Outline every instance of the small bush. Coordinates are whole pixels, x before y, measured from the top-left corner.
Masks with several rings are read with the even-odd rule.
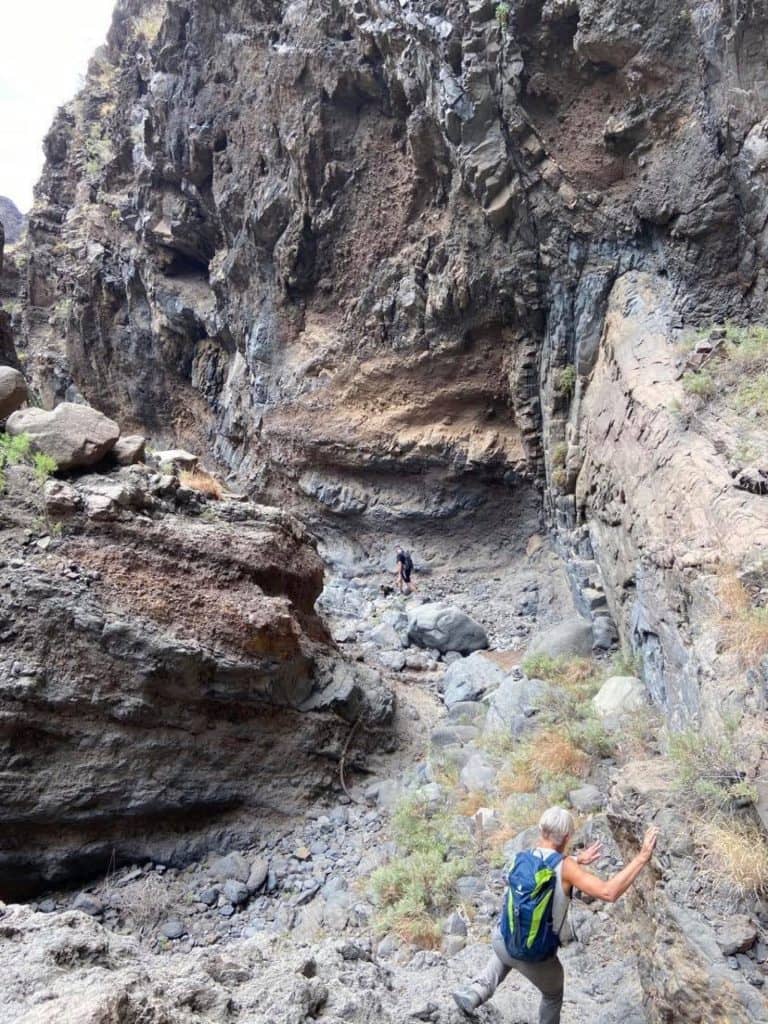
[[[454,818],[446,810],[431,815],[426,803],[418,799],[407,799],[396,808],[392,821],[393,834],[402,854],[374,872],[371,877],[371,888],[382,909],[378,917],[378,928],[383,931],[393,931],[406,941],[427,947],[440,945],[440,923],[435,917],[449,909],[456,896],[455,884],[458,878],[470,871],[471,865],[464,855],[470,844],[469,834],[460,830]]]
[[[613,757],[616,752],[616,745],[615,740],[596,716],[592,715],[581,721],[573,721],[568,728],[568,732],[571,742],[578,748],[594,758],[600,759]]]
[[[686,373],[683,377],[682,382],[684,390],[689,394],[697,398],[704,400],[713,398],[718,391],[718,387],[714,378],[711,373],[703,370],[699,371]]]
[[[544,730],[520,745],[498,777],[498,789],[503,794],[536,792],[549,803],[556,803],[587,774],[590,762],[588,755],[576,746],[564,729]]]
[[[563,396],[568,396],[572,395],[575,389],[577,378],[576,370],[574,365],[569,364],[564,367],[558,369],[555,374],[554,379],[554,389],[557,394]]]
[[[179,479],[182,485],[201,493],[210,499],[219,501],[223,498],[224,490],[220,482],[216,480],[214,476],[203,470],[198,469],[191,471],[182,471],[179,475]]]
[[[676,788],[699,809],[706,812],[714,812],[754,801],[756,795],[753,788],[744,779],[744,773],[741,767],[746,761],[738,749],[735,728],[732,724],[726,723],[723,732],[717,736],[709,736],[690,730],[672,735],[669,739],[669,753],[676,770]]]
[[[504,0],[496,5],[495,14],[497,21],[504,31],[508,25],[510,14],[510,7],[508,3]]]
[[[34,454],[33,459],[33,466],[38,482],[42,485],[56,471],[58,467],[55,459],[48,455],[39,452]]]
[[[551,453],[551,463],[554,468],[563,468],[566,462],[568,451],[568,446],[566,442],[561,442],[553,446]]]

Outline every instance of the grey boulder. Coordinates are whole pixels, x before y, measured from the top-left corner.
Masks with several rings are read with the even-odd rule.
[[[454,606],[428,603],[417,607],[409,614],[408,629],[408,637],[411,642],[423,648],[434,648],[441,652],[456,651],[466,654],[487,648],[489,644],[487,635],[483,627],[469,617],[465,612]]]
[[[638,710],[646,704],[646,691],[641,681],[635,677],[629,676],[613,676],[606,681],[593,699],[592,703],[599,716],[604,719],[615,719]]]
[[[501,685],[506,677],[502,669],[482,653],[476,652],[468,657],[452,663],[446,671],[442,681],[444,690],[443,697],[445,704],[449,708],[456,703],[479,700],[486,692]]]
[[[17,411],[7,420],[6,431],[13,436],[28,434],[35,450],[53,458],[60,470],[96,464],[113,448],[120,435],[118,424],[89,406],[64,402],[51,411],[34,408]]]
[[[13,367],[5,366],[0,366],[0,420],[4,420],[21,407],[27,401],[28,395],[26,383],[21,373]]]
[[[528,655],[545,655],[551,657],[590,656],[593,645],[593,629],[591,623],[579,616],[574,616],[548,628],[533,638],[529,646]]]
[[[551,694],[551,687],[543,681],[534,679],[517,679],[508,675],[490,697],[489,707],[484,726],[484,733],[503,733],[518,736],[524,731],[529,720],[542,710]]]

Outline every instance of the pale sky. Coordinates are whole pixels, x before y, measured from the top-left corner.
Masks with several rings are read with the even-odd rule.
[[[42,140],[51,124],[56,109],[75,95],[93,52],[105,39],[116,0],[4,0],[1,18],[2,44],[0,51],[0,195],[7,195],[25,214],[32,205],[32,189],[40,174],[43,161]]]

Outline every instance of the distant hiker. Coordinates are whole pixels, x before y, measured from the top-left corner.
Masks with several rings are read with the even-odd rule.
[[[540,838],[535,850],[518,853],[510,872],[500,922],[492,937],[493,953],[484,970],[469,986],[453,993],[454,1000],[461,1010],[470,1015],[493,995],[499,985],[513,968],[533,983],[542,994],[538,1024],[559,1024],[564,990],[564,972],[556,952],[574,888],[603,901],[614,902],[631,886],[649,860],[656,845],[659,832],[654,826],[647,830],[640,853],[615,875],[606,882],[580,866],[593,863],[602,853],[599,841],[572,857],[565,854],[574,830],[574,822],[570,812],[558,807],[553,807],[544,812],[539,822]]]
[[[397,579],[398,587],[401,593],[409,593],[416,590],[415,585],[411,583],[411,578],[414,566],[410,553],[399,546],[396,549],[396,559],[397,567],[395,575]]]

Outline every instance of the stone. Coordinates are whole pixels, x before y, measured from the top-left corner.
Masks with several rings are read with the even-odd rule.
[[[481,754],[476,753],[470,756],[460,773],[460,783],[470,792],[486,792],[492,789],[495,781],[496,771]]]
[[[218,888],[211,887],[201,890],[197,896],[198,901],[210,907],[214,906],[218,900],[219,892]]]
[[[758,927],[749,916],[736,914],[718,924],[716,928],[716,940],[724,956],[731,956],[735,954],[746,953],[755,943],[758,937]]]
[[[408,635],[410,641],[423,648],[434,648],[440,652],[456,651],[465,654],[486,648],[490,645],[485,630],[460,609],[454,606],[427,603],[414,609],[409,616]]]
[[[396,672],[402,671],[406,666],[406,654],[401,650],[393,650],[389,651],[380,651],[378,655],[378,660],[384,667]]]
[[[258,858],[252,863],[251,868],[246,884],[249,891],[252,895],[264,886],[267,881],[269,872],[269,862],[264,858]]]
[[[467,941],[466,936],[456,935],[448,935],[443,937],[441,944],[441,948],[443,952],[448,958],[456,955],[464,949]]]
[[[604,719],[614,719],[638,710],[648,703],[645,688],[640,680],[631,676],[614,676],[607,679],[593,699],[592,703],[599,716]]]
[[[369,639],[381,648],[390,649],[400,649],[403,645],[400,635],[392,624],[383,623],[370,631],[368,635]]]
[[[535,826],[530,826],[520,832],[505,844],[503,848],[503,855],[506,863],[510,863],[514,858],[517,853],[535,848],[539,840],[539,829]]]
[[[47,914],[50,913],[54,913],[57,909],[57,904],[55,900],[49,898],[41,901],[38,907],[39,912]]]
[[[224,897],[235,907],[247,902],[250,894],[246,884],[236,879],[228,879],[222,886],[221,891]]]
[[[577,811],[581,813],[589,813],[601,809],[605,801],[603,794],[595,785],[587,784],[572,790],[568,794],[568,799],[572,807]]]
[[[75,514],[82,506],[83,502],[82,497],[76,489],[64,481],[55,479],[48,479],[45,484],[43,490],[43,499],[47,514],[55,518],[61,518]]]
[[[306,846],[300,846],[294,851],[293,855],[297,860],[302,861],[306,861],[311,859],[311,853],[310,849]]]
[[[174,473],[181,471],[192,471],[196,469],[199,461],[198,457],[182,449],[170,449],[166,450],[153,452],[153,458],[156,464],[164,471],[170,470]]]
[[[80,893],[74,900],[72,905],[73,909],[78,910],[90,916],[95,917],[99,916],[103,913],[104,907],[102,901],[97,897],[88,893]]]
[[[479,735],[479,728],[472,726],[456,725],[454,726],[443,726],[439,727],[433,731],[430,738],[433,748],[437,748],[459,744],[465,744],[472,743]]]
[[[574,616],[546,629],[533,638],[528,649],[528,655],[545,655],[552,658],[581,656],[586,657],[591,654],[593,643],[593,631],[591,623],[579,616]]]
[[[482,892],[484,885],[482,879],[476,876],[462,876],[456,880],[456,889],[460,897],[464,900],[470,900],[477,896]]]
[[[534,679],[518,679],[512,676],[507,676],[489,698],[487,714],[483,728],[485,734],[501,733],[516,736],[521,734],[538,712],[544,708],[552,697],[552,687],[543,681]]]
[[[12,367],[6,366],[0,366],[0,421],[4,420],[19,409],[27,401],[28,395],[27,386],[23,376],[19,371]]]
[[[216,881],[224,882],[231,878],[244,883],[249,879],[251,868],[245,857],[240,852],[233,852],[229,854],[214,860],[210,868],[211,875]]]
[[[53,458],[59,470],[65,470],[97,464],[113,448],[120,435],[120,429],[116,423],[89,406],[65,402],[48,411],[38,408],[33,408],[17,411],[7,420],[6,429],[11,436],[26,434],[30,437],[33,449]]]
[[[443,934],[450,935],[455,935],[466,936],[468,932],[466,922],[459,913],[454,911],[444,921],[442,927]]]
[[[161,934],[166,938],[170,940],[176,940],[181,938],[188,932],[185,926],[179,919],[169,919],[161,924],[160,929]]]
[[[146,439],[141,435],[131,435],[129,436],[122,436],[118,439],[113,448],[111,454],[116,463],[121,466],[127,466],[144,462],[145,458],[145,453]]]
[[[500,685],[505,680],[505,672],[481,652],[477,652],[450,665],[447,669],[442,681],[444,702],[449,709],[455,703],[477,700],[489,690]]]

